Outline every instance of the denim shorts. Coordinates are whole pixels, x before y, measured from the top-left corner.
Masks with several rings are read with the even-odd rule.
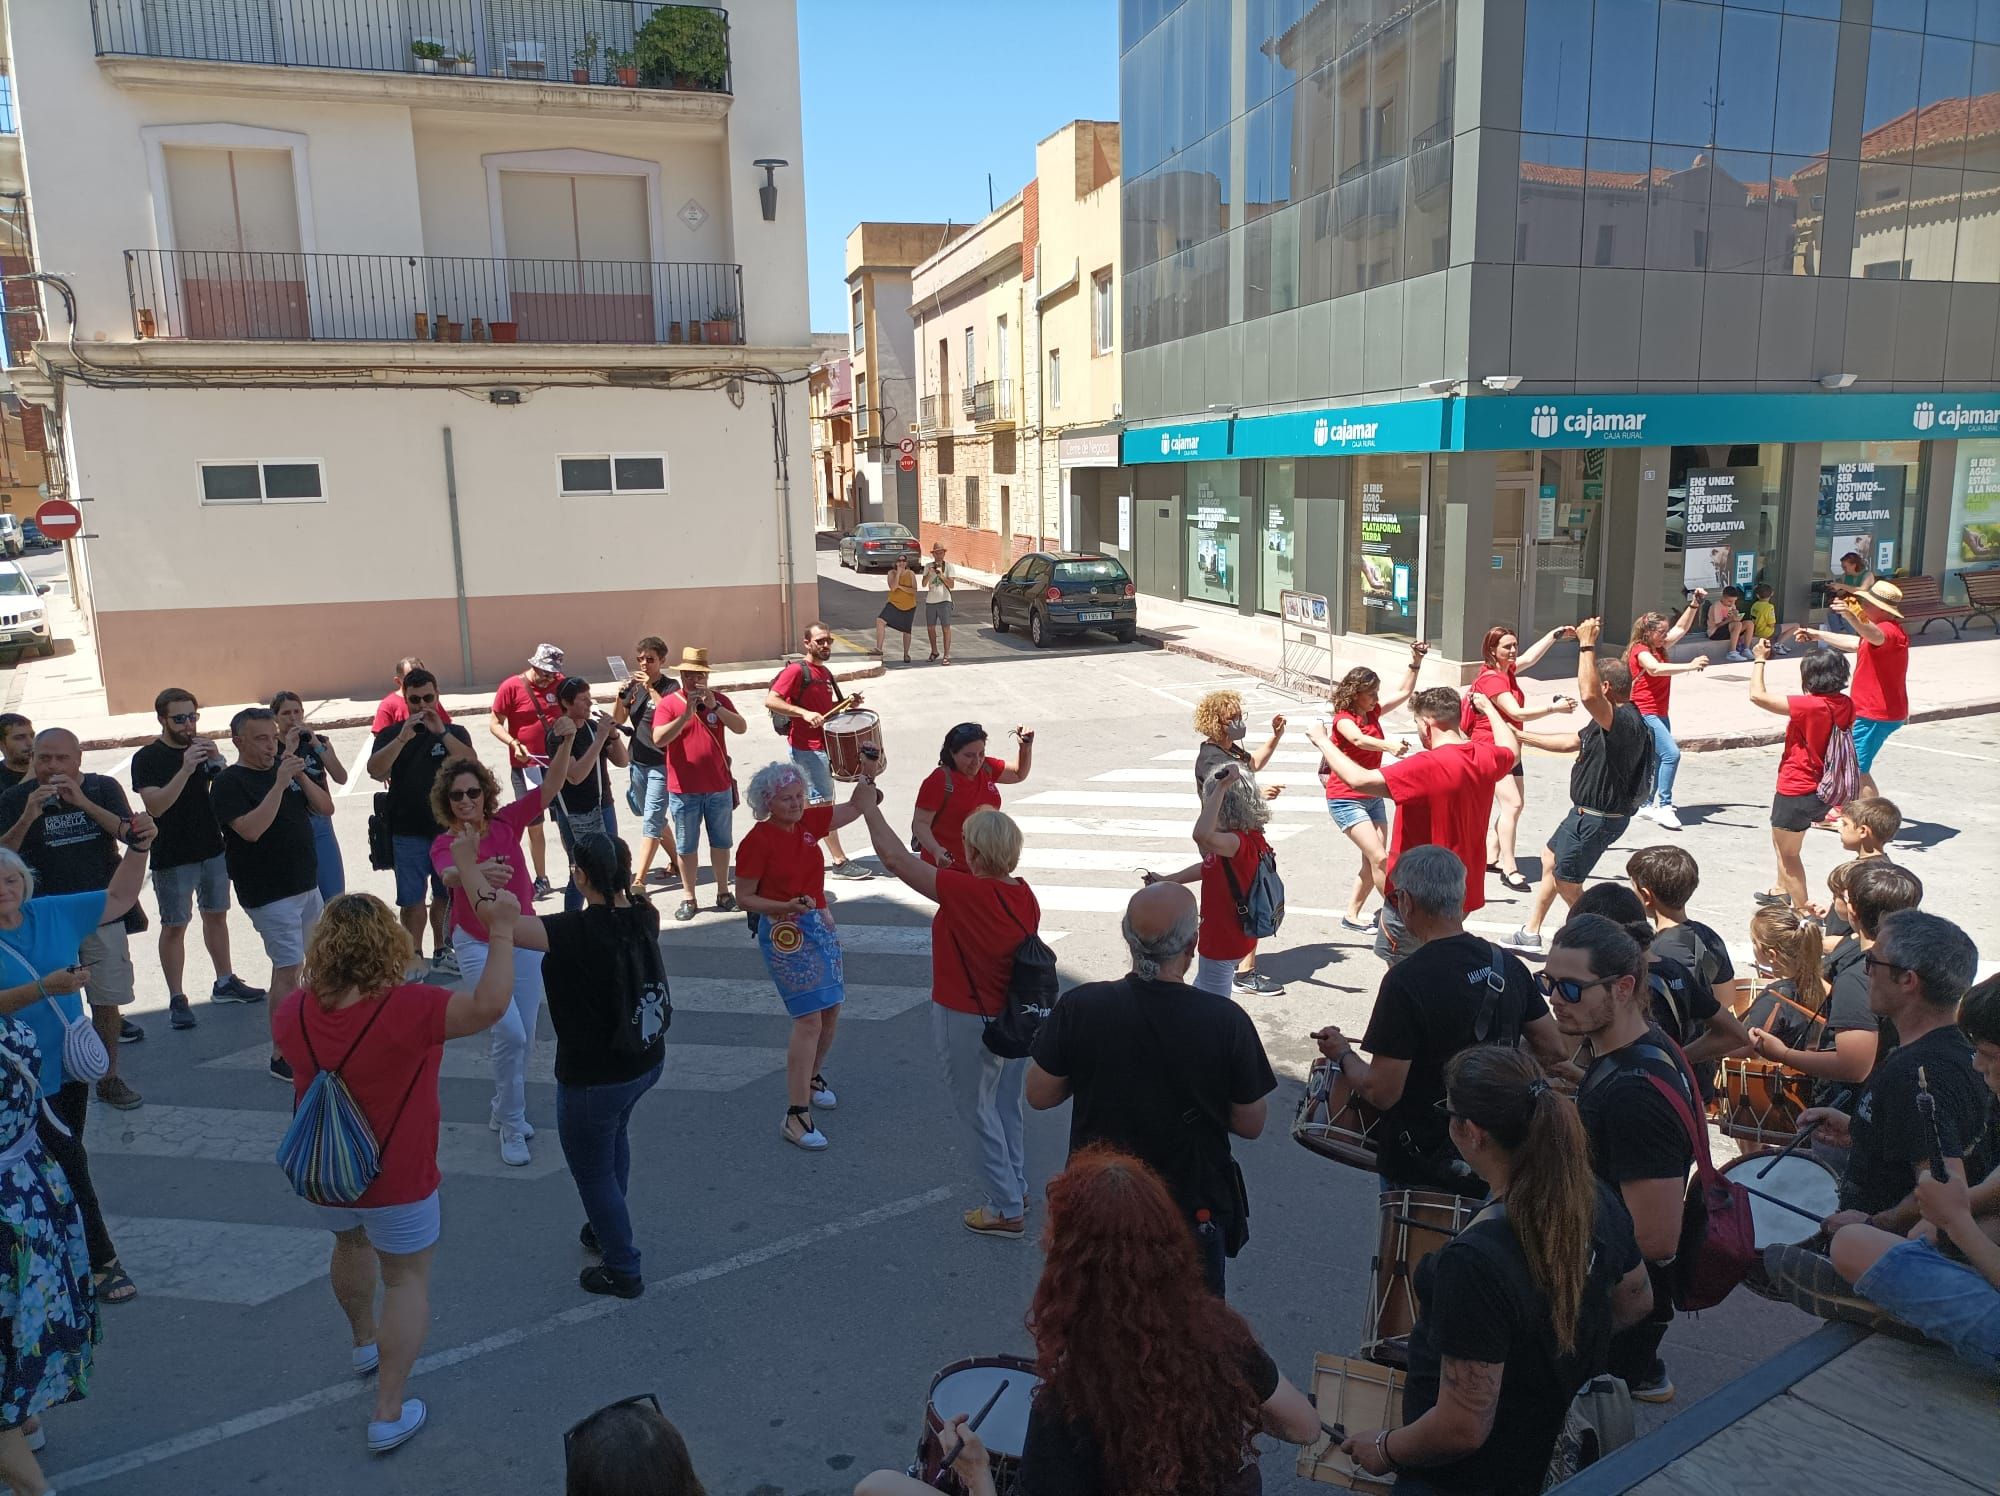
[[[275,968],[301,965],[310,936],[322,913],[323,903],[315,886],[303,893],[289,896],[245,910],[261,938],[267,957]]]
[[[1926,1241],[1905,1241],[1891,1248],[1854,1284],[1856,1292],[1880,1305],[1901,1320],[1949,1346],[1963,1360],[1989,1374],[2000,1371],[2000,1291],[1972,1266],[1948,1258]]]
[[[806,749],[795,746],[790,751],[791,760],[804,777],[808,791],[809,804],[821,804],[833,800],[833,787],[827,751]]]
[[[712,792],[687,794],[670,793],[668,813],[673,825],[675,851],[683,857],[697,852],[705,824],[708,845],[715,850],[728,849],[732,844],[733,795],[729,789]]]
[[[434,1190],[426,1198],[412,1203],[370,1208],[320,1206],[321,1218],[328,1230],[338,1233],[361,1228],[376,1251],[394,1255],[408,1255],[423,1251],[437,1243],[441,1233],[441,1209],[438,1191]]]
[[[197,905],[204,915],[226,913],[230,907],[230,892],[224,854],[219,853],[205,861],[152,870],[152,879],[162,926],[166,928],[184,927],[191,923],[194,909]]]
[[[1336,827],[1344,832],[1366,821],[1372,821],[1380,828],[1387,829],[1388,815],[1384,798],[1378,796],[1365,799],[1330,799],[1326,801],[1328,813]]]
[[[425,904],[427,891],[435,902],[445,902],[445,889],[431,859],[431,849],[435,838],[398,835],[392,838],[396,887],[396,903],[399,908],[416,908]]]
[[[1863,773],[1871,772],[1875,759],[1890,736],[1904,725],[1903,720],[1889,721],[1856,716],[1852,729],[1858,769]]]
[[[663,836],[668,810],[668,793],[664,765],[643,765],[633,764],[630,771],[632,798],[638,801],[642,836],[657,841]]]

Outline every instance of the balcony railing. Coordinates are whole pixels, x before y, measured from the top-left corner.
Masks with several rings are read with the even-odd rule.
[[[96,54],[375,72],[439,74],[726,93],[731,91],[728,11],[716,7],[641,0],[280,0],[234,0],[91,0]]]
[[[967,409],[975,425],[1012,421],[1012,380],[981,381],[968,391]]]
[[[647,344],[744,342],[740,268],[735,264],[549,260],[259,252],[132,250],[125,255],[134,331],[140,339]]]
[[[938,429],[944,424],[940,410],[940,397],[935,394],[927,394],[920,397],[918,426],[922,429],[929,430]]]

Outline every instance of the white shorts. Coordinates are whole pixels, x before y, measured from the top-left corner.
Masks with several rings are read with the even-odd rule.
[[[435,1191],[418,1202],[374,1208],[318,1206],[323,1221],[329,1230],[338,1233],[362,1229],[376,1251],[393,1255],[408,1255],[423,1251],[436,1243],[441,1233],[441,1209],[439,1193]]]
[[[245,910],[262,940],[266,954],[274,967],[298,966],[302,963],[307,943],[323,911],[323,902],[318,890],[314,889]]]

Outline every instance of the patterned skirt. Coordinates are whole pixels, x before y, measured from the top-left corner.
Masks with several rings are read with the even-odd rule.
[[[812,910],[778,920],[761,916],[756,937],[769,973],[790,1017],[798,1018],[838,1005],[844,998],[843,956],[837,933],[822,911]]]
[[[61,1167],[48,1158],[37,1143],[22,1157],[0,1168],[0,1285],[0,1356],[0,1427],[12,1428],[48,1408],[86,1395],[100,1326],[80,1211]]]

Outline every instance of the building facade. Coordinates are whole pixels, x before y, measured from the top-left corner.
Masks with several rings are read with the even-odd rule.
[[[979,570],[1003,572],[1024,552],[1061,545],[1114,548],[1120,538],[1120,493],[1130,507],[1117,442],[1122,372],[1118,362],[1119,125],[1076,120],[1037,145],[1035,177],[1027,187],[912,272],[916,351],[922,389],[917,474],[923,535],[943,539],[958,561]]]
[[[854,382],[852,362],[846,352],[847,334],[813,334],[820,358],[808,371],[808,412],[812,435],[815,524],[817,531],[841,533],[854,525],[855,450],[854,439]]]
[[[169,678],[219,701],[263,698],[280,686],[329,697],[375,689],[398,654],[421,653],[451,686],[485,685],[513,671],[538,640],[557,640],[581,670],[647,632],[705,646],[722,660],[772,657],[816,611],[805,369],[810,365],[802,191],[795,14],[782,0],[717,9],[604,0],[449,1],[424,10],[361,0],[272,7],[150,0],[15,4],[6,11],[36,265],[64,283],[42,288],[43,337],[12,371],[16,387],[51,413],[74,497],[89,502],[90,534],[76,556],[113,712],[143,707]]]
[[[1135,468],[1141,588],[1249,613],[1278,613],[1285,589],[1323,595],[1344,653],[1397,655],[1415,637],[1464,662],[1496,622],[1530,635],[1598,613],[1620,637],[1639,611],[1677,607],[1690,587],[1770,583],[1787,621],[1816,615],[1847,554],[1882,574],[1943,574],[2000,559],[2000,8],[1948,0],[1463,0],[1122,0],[1126,461]]]
[[[853,520],[902,523],[914,531],[918,523],[915,474],[901,470],[901,443],[917,428],[920,399],[911,288],[912,269],[967,231],[967,224],[862,222],[849,233],[846,246],[849,327],[848,350],[852,360],[856,405],[854,416]]]

